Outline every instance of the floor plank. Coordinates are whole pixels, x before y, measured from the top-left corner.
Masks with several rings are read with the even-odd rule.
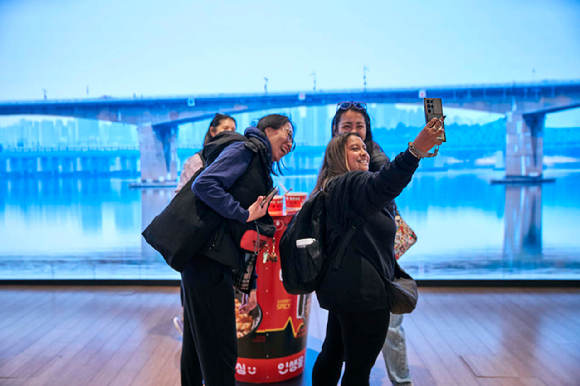
[[[57,386],[67,385],[90,386],[175,386],[180,384],[179,364],[181,340],[172,323],[172,318],[180,313],[179,289],[174,287],[20,286],[0,286],[0,386]],[[415,386],[579,386],[580,375],[580,289],[496,288],[420,288],[420,300],[417,310],[404,318],[410,368]],[[317,299],[313,296],[309,332],[309,355],[320,350],[326,328],[327,312],[319,307]],[[372,386],[390,385],[381,353],[375,365]],[[311,385],[307,376],[296,382],[286,382],[287,386]]]

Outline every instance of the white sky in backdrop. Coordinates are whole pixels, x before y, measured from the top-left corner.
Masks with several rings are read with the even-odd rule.
[[[362,88],[363,66],[367,67],[367,88],[378,88],[580,79],[580,0],[564,0],[416,1],[385,0],[367,1],[242,1],[62,0],[0,0],[0,101],[42,99],[44,87],[49,99],[79,98],[92,97],[107,95],[117,97],[225,93],[263,92],[266,76],[270,92],[311,90],[315,70],[318,90]]]

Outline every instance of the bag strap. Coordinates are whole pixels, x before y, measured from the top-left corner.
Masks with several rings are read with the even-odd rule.
[[[344,257],[348,245],[352,239],[356,231],[363,222],[364,220],[360,218],[356,218],[351,225],[348,230],[345,236],[338,249],[337,254],[334,259],[333,268],[337,270],[340,266]]]
[[[257,235],[257,239],[255,245],[254,251],[254,255],[257,256],[259,252],[260,248],[260,232],[258,224],[254,222],[254,224],[256,228]]]

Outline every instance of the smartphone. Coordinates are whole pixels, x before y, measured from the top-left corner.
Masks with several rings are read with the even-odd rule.
[[[441,119],[444,115],[443,116],[442,102],[441,98],[424,98],[424,105],[426,124],[432,119],[437,118]],[[444,132],[438,139],[442,141],[442,142],[446,142],[446,135]],[[445,128],[443,119],[442,122],[442,127]]]
[[[262,207],[274,196],[278,193],[278,188],[276,185],[265,197],[262,201],[260,205]]]

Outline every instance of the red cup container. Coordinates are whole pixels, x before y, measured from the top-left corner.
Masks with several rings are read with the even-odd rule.
[[[285,195],[286,199],[286,209],[288,212],[301,210],[300,209],[307,198],[307,193],[289,193]]]
[[[251,314],[251,320],[245,319],[246,325],[242,333],[238,333],[238,361],[236,365],[236,379],[241,382],[256,384],[282,382],[298,376],[304,371],[306,363],[307,337],[311,295],[289,295],[283,287],[280,262],[279,258],[274,260],[264,259],[260,253],[256,266],[258,277],[257,299],[259,304]],[[293,217],[292,214],[272,215],[276,227],[275,240],[275,251],[279,251],[279,240]]]
[[[270,202],[269,208],[268,212],[272,215],[278,215],[282,214],[283,211],[284,197],[279,195],[275,195]]]

